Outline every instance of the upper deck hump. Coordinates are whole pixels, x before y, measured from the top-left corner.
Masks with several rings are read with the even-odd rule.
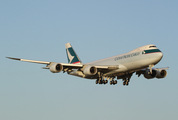
[[[135,49],[129,52],[129,53],[141,51],[151,49],[157,49],[157,48],[154,44],[150,44],[148,45],[142,46]]]

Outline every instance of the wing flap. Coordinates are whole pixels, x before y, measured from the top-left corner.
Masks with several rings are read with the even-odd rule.
[[[92,65],[98,69],[103,69],[112,70],[119,69],[119,66],[117,65],[113,66],[109,65],[105,66],[107,65],[102,66],[104,65]]]
[[[49,68],[51,65],[56,64],[60,64],[64,67],[75,68],[82,68],[83,66],[83,64],[76,64],[62,63],[51,62],[45,67]]]

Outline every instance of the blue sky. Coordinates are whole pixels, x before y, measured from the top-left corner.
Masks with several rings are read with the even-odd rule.
[[[106,120],[110,119],[114,120],[118,119],[127,120],[165,120],[169,119],[174,120],[178,120],[178,98],[177,64],[178,58],[177,54],[178,24],[178,1],[174,0],[148,0],[150,1],[142,0],[129,1],[121,0],[94,0],[87,1],[77,0],[67,0],[63,1],[59,0],[29,0],[31,1],[18,0],[14,1],[10,0],[3,0],[0,5],[0,13],[1,17],[0,22],[0,57],[1,63],[0,74],[0,119],[5,120],[47,120],[51,119],[56,120],[92,120]],[[164,54],[162,61],[155,67],[170,67],[167,77],[159,80],[157,79],[148,80],[143,77],[133,76],[128,87],[122,86],[122,81],[118,81],[118,84],[114,86],[106,85],[96,85],[94,81],[80,78],[61,73],[53,75],[50,71],[41,69],[42,65],[8,60],[4,57],[8,56],[38,60],[61,62],[67,62],[66,52],[64,44],[70,42],[79,56],[83,63],[85,63],[127,52],[138,47],[149,44],[155,44]]]

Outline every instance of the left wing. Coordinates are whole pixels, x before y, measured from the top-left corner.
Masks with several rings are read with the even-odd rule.
[[[95,69],[97,69],[101,71],[104,70],[114,70],[120,68],[116,65],[117,66],[112,66],[98,65],[94,65],[82,64],[78,64],[62,63],[52,62],[46,61],[42,61],[32,60],[24,59],[9,57],[5,57],[9,59],[21,61],[35,63],[42,64],[46,64],[46,67],[42,67],[45,69],[50,69],[51,72],[56,73],[62,71],[66,72],[67,71],[73,69],[82,69],[82,68],[84,69],[88,67],[88,68],[92,68],[93,67]]]
[[[65,67],[78,68],[84,67],[83,66],[83,64],[74,64],[62,63],[50,62],[46,61],[42,61],[30,60],[17,58],[7,57],[6,58],[14,60],[22,61],[34,63],[42,64],[46,64],[46,68],[49,69],[52,65],[57,64],[59,64]]]
[[[7,57],[5,57],[9,59],[22,61],[35,63],[44,64],[50,64],[50,62],[42,61],[30,60],[17,58]]]

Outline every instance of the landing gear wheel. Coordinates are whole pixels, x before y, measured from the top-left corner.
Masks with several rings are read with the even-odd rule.
[[[108,82],[108,80],[105,80],[106,85]]]
[[[123,85],[126,85],[126,82],[124,80]]]
[[[112,81],[110,81],[110,85],[112,85]]]
[[[114,84],[117,84],[117,80],[116,81],[115,79]]]
[[[96,80],[95,83],[98,84],[98,80]]]
[[[126,83],[127,87],[129,85],[129,81],[131,80],[127,80]]]
[[[127,87],[129,84],[129,82],[126,82]]]
[[[108,81],[104,80],[104,84],[108,83],[106,82]]]
[[[102,82],[103,81],[99,80],[99,84],[102,84]]]

